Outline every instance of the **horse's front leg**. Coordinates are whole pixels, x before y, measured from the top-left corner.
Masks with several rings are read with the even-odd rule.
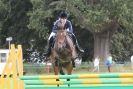
[[[68,76],[69,75],[71,75],[73,70],[73,66],[71,62],[66,68]],[[69,77],[67,80],[68,81],[70,81]],[[70,84],[67,85],[70,86]]]
[[[59,74],[59,70],[58,66],[54,66],[54,71],[55,75],[58,75]],[[60,79],[56,79],[57,83],[59,80]],[[59,84],[56,85],[59,87]]]
[[[54,74],[57,75],[59,74],[59,68],[55,66],[54,69]]]
[[[53,65],[54,65],[53,68],[54,66],[54,71],[55,75],[58,75],[60,70],[59,67],[59,62],[57,58],[56,60]],[[56,81],[59,81],[59,79],[56,79]],[[59,87],[59,84],[56,85]]]

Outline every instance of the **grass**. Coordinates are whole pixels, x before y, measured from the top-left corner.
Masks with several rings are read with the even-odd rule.
[[[50,72],[48,73],[45,65],[41,64],[35,64],[29,63],[27,64],[28,63],[24,64],[24,70],[26,73],[26,75],[38,75],[47,74],[45,75],[50,74],[55,74],[53,73],[53,69],[54,68],[50,67]],[[89,62],[91,63],[84,62],[80,65],[76,65],[78,66],[79,66],[79,67],[73,70],[73,74],[80,74],[85,73],[83,74],[92,73],[93,67],[93,63]],[[133,69],[131,67],[131,63],[128,63],[128,62],[124,64],[116,64],[114,63],[111,69],[111,72],[133,72]],[[108,72],[106,65],[104,63],[100,63],[100,72],[97,73],[103,73],[106,72],[104,73]]]

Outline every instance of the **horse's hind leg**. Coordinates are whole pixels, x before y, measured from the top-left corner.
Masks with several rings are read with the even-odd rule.
[[[60,68],[60,73],[61,75],[65,75],[64,71],[63,70],[62,65]]]

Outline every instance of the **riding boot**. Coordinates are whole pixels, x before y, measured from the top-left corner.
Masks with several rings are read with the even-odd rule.
[[[84,51],[79,45],[75,35],[73,34],[72,33],[72,37],[75,47],[76,45],[76,50],[80,51],[78,52],[84,53]]]
[[[44,55],[44,56],[49,57],[51,53],[51,49],[53,41],[53,37],[51,37],[49,41],[48,39],[48,47],[47,51]]]
[[[80,51],[82,53],[84,53],[84,51],[79,45],[77,41],[76,40],[76,44],[74,45],[76,45],[76,49]]]

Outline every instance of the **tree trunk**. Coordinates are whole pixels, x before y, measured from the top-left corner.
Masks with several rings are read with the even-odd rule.
[[[118,24],[116,19],[115,18],[112,22],[112,23],[105,25],[105,29],[104,30],[100,32],[94,33],[94,58],[98,56],[99,56],[101,60],[105,60],[106,59],[108,54],[110,54],[110,44],[111,38],[114,32],[119,28],[119,24]]]
[[[95,33],[94,36],[94,58],[98,56],[101,58],[99,59],[105,60],[107,55],[110,53],[110,36],[111,36],[109,31],[102,33]]]

